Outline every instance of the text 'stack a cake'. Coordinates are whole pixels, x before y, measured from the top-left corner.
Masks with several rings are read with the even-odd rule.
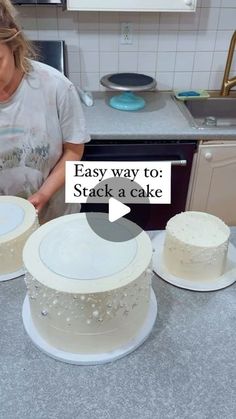
[[[23,262],[22,255],[23,247],[27,239],[30,235],[38,226],[38,218],[34,206],[28,201],[22,198],[11,196],[0,196],[0,279],[4,278],[7,279],[13,278],[23,267]]]
[[[46,343],[59,350],[75,354],[89,354],[110,353],[133,339],[141,329],[146,319],[150,304],[151,282],[151,274],[150,265],[152,257],[152,249],[151,242],[147,234],[143,232],[133,239],[123,242],[113,242],[103,239],[93,232],[86,220],[86,214],[82,213],[60,217],[43,225],[30,237],[25,246],[23,254],[25,266],[27,270],[26,277],[31,319],[37,332]],[[120,219],[122,226],[128,228],[132,223],[124,219]]]
[[[230,229],[222,220],[217,217],[207,213],[191,211],[187,211],[176,215],[169,220],[166,226],[166,233],[163,252],[163,261],[166,268],[171,274],[184,279],[193,280],[214,280],[223,274],[226,261],[230,233]]]

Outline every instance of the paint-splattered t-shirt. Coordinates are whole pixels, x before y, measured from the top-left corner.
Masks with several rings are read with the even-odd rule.
[[[79,97],[75,88],[71,82],[55,69],[37,61],[32,61],[32,70],[23,79],[15,92],[8,101],[0,102],[0,195],[12,195],[26,198],[37,191],[48,176],[50,172],[62,155],[63,143],[68,142],[77,144],[88,142],[90,138],[86,130],[84,117]],[[64,192],[63,187],[50,201],[43,214],[44,221],[66,213],[76,212],[76,205],[65,205]]]

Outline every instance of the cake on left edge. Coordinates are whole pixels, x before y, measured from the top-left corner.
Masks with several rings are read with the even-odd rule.
[[[25,199],[13,196],[0,196],[0,280],[4,280],[11,279],[23,273],[23,264],[22,253],[24,245],[27,239],[38,226],[38,219],[36,211],[33,205]]]

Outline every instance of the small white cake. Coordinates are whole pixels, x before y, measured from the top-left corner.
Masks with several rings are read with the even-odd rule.
[[[123,242],[113,242],[103,239],[93,232],[86,219],[86,214],[81,213],[63,216],[46,223],[31,235],[24,248],[23,255],[24,263],[27,270],[26,277],[30,307],[30,314],[34,325],[41,338],[51,346],[60,350],[75,354],[90,354],[109,353],[124,345],[137,335],[146,319],[150,301],[151,281],[151,272],[149,268],[152,257],[152,247],[151,242],[147,234],[143,232],[133,239]],[[132,223],[124,219],[120,219],[121,228],[128,228]]]
[[[34,206],[28,201],[22,198],[11,196],[0,196],[0,279],[8,276],[13,278],[15,274],[23,268],[23,264],[22,253],[25,242],[30,235],[38,226],[38,218]]]
[[[213,280],[221,276],[224,272],[227,255],[230,232],[229,228],[222,220],[217,217],[203,212],[187,211],[176,215],[169,220],[166,226],[166,233],[163,252],[163,262],[167,271],[176,276],[184,279],[193,280]]]

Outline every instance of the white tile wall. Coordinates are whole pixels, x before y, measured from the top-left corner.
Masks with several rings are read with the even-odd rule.
[[[69,77],[74,84],[79,84],[84,88],[94,90],[104,90],[99,81],[104,74],[114,72],[131,71],[144,73],[156,77],[159,90],[199,88],[212,89],[220,89],[230,39],[236,27],[236,0],[198,0],[198,5],[196,13],[156,13],[74,12],[62,11],[61,7],[51,6],[20,6],[18,9],[23,28],[30,39],[64,39],[67,46],[69,69]],[[126,45],[121,43],[120,29],[122,21],[132,23],[133,35],[132,44]],[[236,73],[236,52],[232,68]]]

